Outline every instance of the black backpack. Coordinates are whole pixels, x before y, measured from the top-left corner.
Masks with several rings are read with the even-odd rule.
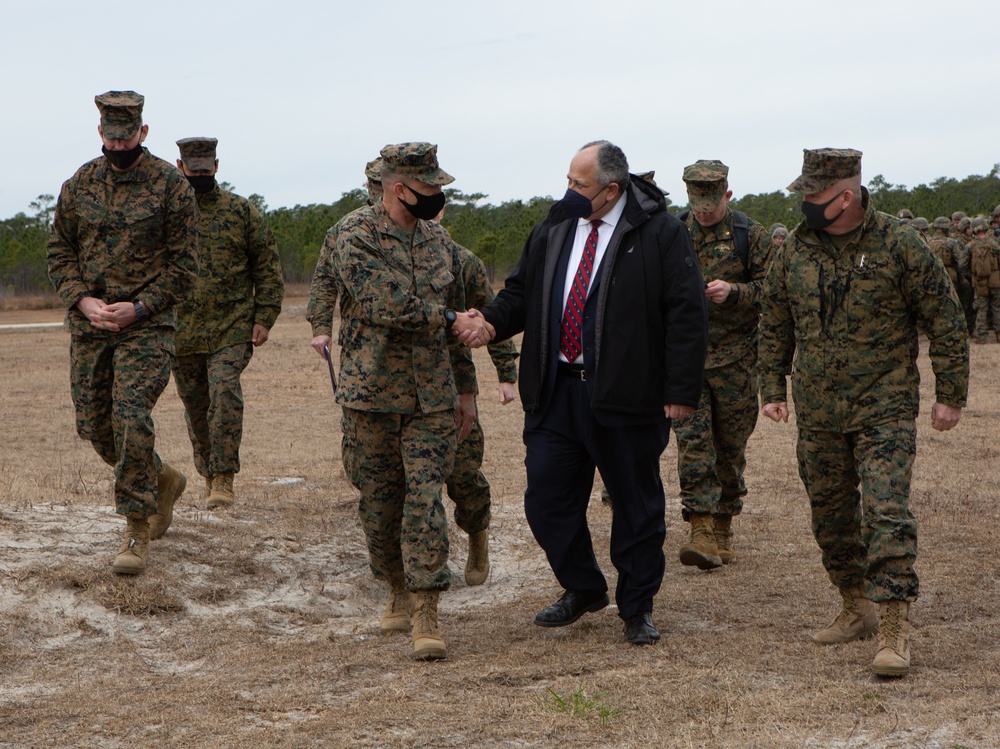
[[[732,212],[734,224],[734,242],[736,250],[742,262],[744,270],[744,281],[748,283],[752,280],[752,276],[749,261],[749,220],[747,216],[740,212],[733,210]],[[677,218],[685,223],[690,213],[689,209],[678,214]]]

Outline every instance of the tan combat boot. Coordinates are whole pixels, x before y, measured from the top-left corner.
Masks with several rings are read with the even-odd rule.
[[[691,530],[691,538],[689,543],[681,547],[679,555],[682,564],[690,566],[696,566],[700,569],[707,570],[721,567],[723,563],[720,557],[714,533],[711,514],[705,513],[692,513],[690,518]]]
[[[713,515],[713,531],[720,558],[725,565],[729,565],[734,557],[732,549],[732,533],[731,526],[732,516],[728,515]]]
[[[469,535],[469,552],[465,572],[465,580],[468,586],[477,586],[483,584],[488,577],[490,566],[488,552],[488,529],[484,530]]]
[[[411,626],[411,619],[414,608],[414,595],[405,589],[401,584],[390,584],[387,602],[380,624],[380,631],[385,633],[410,631]]]
[[[903,676],[908,673],[910,666],[910,650],[909,646],[910,624],[908,616],[910,603],[899,600],[891,600],[878,603],[879,629],[878,650],[872,663],[872,673],[881,676]]]
[[[415,608],[412,627],[413,654],[416,659],[423,660],[431,660],[442,659],[446,657],[446,648],[441,631],[438,624],[438,610],[439,590],[423,590],[416,592]]]
[[[212,477],[211,493],[208,495],[206,507],[209,510],[221,508],[227,508],[235,502],[235,497],[233,489],[233,474],[219,474]]]
[[[149,518],[149,536],[151,540],[157,540],[163,536],[171,524],[175,502],[180,498],[186,487],[187,479],[182,473],[163,461],[158,478],[157,512]]]
[[[135,520],[128,517],[124,540],[113,562],[113,572],[120,574],[138,574],[144,570],[147,562],[150,536],[150,528],[148,519]]]
[[[862,587],[840,588],[839,592],[843,600],[842,609],[828,627],[813,634],[812,639],[819,644],[833,644],[850,642],[855,640],[868,638],[878,630],[879,624],[877,611]]]

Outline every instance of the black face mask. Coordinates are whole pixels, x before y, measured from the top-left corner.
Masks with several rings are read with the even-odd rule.
[[[196,194],[202,194],[210,192],[216,187],[215,175],[185,175],[193,188]]]
[[[584,219],[596,212],[592,204],[592,199],[581,193],[568,187],[563,198],[555,203],[550,211],[550,216],[556,220],[575,219]],[[604,205],[610,202],[606,199]]]
[[[102,145],[102,151],[106,158],[116,167],[120,169],[126,169],[134,164],[142,153],[143,148],[141,141],[133,148],[125,151],[117,150],[110,150]]]
[[[808,227],[815,231],[824,230],[838,219],[843,213],[845,209],[832,218],[825,218],[825,210],[844,193],[842,191],[825,203],[819,204],[802,201],[801,206],[801,211],[805,218],[805,222]]]
[[[430,195],[424,195],[403,184],[413,194],[416,199],[415,203],[411,204],[401,200],[400,201],[407,211],[417,219],[428,220],[434,219],[443,209],[446,203],[446,197],[443,191]]]

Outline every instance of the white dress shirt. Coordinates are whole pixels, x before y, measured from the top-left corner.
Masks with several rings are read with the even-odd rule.
[[[626,195],[622,194],[618,201],[602,219],[603,223],[598,228],[598,237],[591,277],[591,287],[601,265],[604,255],[616,226],[620,220],[626,203]],[[568,262],[563,294],[563,314],[565,314],[565,307],[582,258],[587,239],[591,232],[591,222],[587,219],[578,219],[572,250]],[[567,362],[565,357],[560,351],[559,356],[560,361]],[[582,363],[582,354],[572,363]],[[588,289],[588,300],[590,295],[590,289]]]

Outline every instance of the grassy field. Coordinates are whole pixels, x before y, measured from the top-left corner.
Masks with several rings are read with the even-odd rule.
[[[467,538],[452,525],[453,589],[442,595],[440,612],[450,657],[438,663],[413,662],[408,636],[377,633],[385,592],[369,573],[354,493],[340,466],[340,421],[322,360],[310,349],[303,297],[290,298],[268,344],[257,351],[244,378],[248,406],[237,505],[228,512],[206,513],[177,395],[171,383],[155,410],[159,453],[191,479],[167,536],[152,546],[147,574],[131,579],[112,575],[110,564],[124,526],[111,505],[111,472],[75,434],[68,380],[68,335],[59,327],[0,331],[0,747],[542,747],[914,747],[944,749],[1000,747],[1000,684],[997,467],[1000,345],[974,347],[972,399],[959,427],[941,435],[928,427],[933,378],[926,360],[921,363],[925,386],[912,503],[920,524],[921,598],[913,608],[913,672],[901,681],[871,677],[872,642],[824,648],[811,644],[810,634],[833,618],[840,601],[822,570],[794,460],[795,429],[761,420],[749,446],[747,509],[735,522],[737,560],[711,574],[680,566],[676,557],[688,526],[680,521],[674,445],[663,455],[662,472],[668,495],[667,573],[653,613],[664,638],[653,648],[627,645],[613,606],[562,630],[535,627],[531,618],[561,592],[523,518],[522,412],[497,404],[495,375],[484,352],[476,352],[487,453],[484,469],[493,484],[492,575],[484,586],[469,589],[462,581]],[[603,567],[614,587],[614,570],[606,556],[610,517],[595,491],[589,517]],[[0,312],[0,324],[59,320],[59,311]]]

